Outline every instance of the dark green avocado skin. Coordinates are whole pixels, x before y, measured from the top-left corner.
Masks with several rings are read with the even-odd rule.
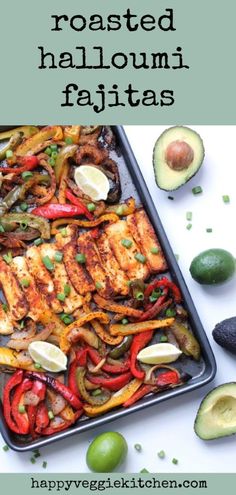
[[[236,317],[232,317],[227,319],[226,319],[216,325],[212,333],[215,342],[224,348],[235,354],[236,354]]]

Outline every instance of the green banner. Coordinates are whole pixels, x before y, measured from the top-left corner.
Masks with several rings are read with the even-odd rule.
[[[224,492],[230,495],[235,493],[236,474],[165,474],[163,475],[147,473],[123,475],[118,473],[114,474],[105,474],[88,474],[84,475],[72,474],[48,474],[42,475],[34,474],[30,475],[16,474],[13,476],[9,474],[1,475],[1,490],[4,494],[6,490],[10,493],[22,493],[26,495],[49,493],[54,494],[58,493],[74,495],[87,495],[96,492],[103,492],[105,495],[113,493],[127,495],[141,493],[146,495],[156,493],[168,495],[175,493],[188,495],[197,494],[216,495]]]
[[[1,57],[0,103],[1,113],[1,124],[57,122],[75,124],[107,123],[114,124],[171,124],[175,123],[210,124],[236,124],[236,119],[234,34],[235,30],[236,0],[217,1],[213,0],[148,0],[142,3],[135,0],[113,2],[105,0],[90,0],[83,2],[76,0],[51,0],[47,2],[38,2],[30,0],[22,0],[18,2],[3,2],[1,9],[1,26],[0,35]]]

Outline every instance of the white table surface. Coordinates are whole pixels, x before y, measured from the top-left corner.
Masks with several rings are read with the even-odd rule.
[[[203,442],[194,435],[193,424],[199,404],[204,395],[216,385],[226,382],[236,380],[235,358],[214,343],[210,334],[215,324],[225,318],[235,315],[235,300],[236,278],[221,287],[202,287],[193,281],[189,273],[189,266],[192,258],[202,250],[213,247],[229,249],[236,256],[235,218],[236,208],[235,177],[236,161],[235,151],[236,126],[191,126],[201,134],[204,141],[206,152],[204,164],[198,174],[186,185],[173,194],[174,202],[167,199],[168,194],[156,187],[152,166],[152,150],[156,139],[165,128],[161,126],[125,126],[126,131],[174,251],[180,255],[179,263],[216,357],[218,368],[216,379],[210,384],[193,392],[129,416],[97,429],[54,444],[41,450],[41,456],[34,465],[30,463],[31,452],[22,454],[11,451],[5,452],[1,449],[4,443],[0,438],[0,472],[45,472],[42,468],[42,460],[48,461],[47,472],[89,472],[84,459],[90,440],[98,433],[111,430],[120,432],[126,437],[129,447],[129,454],[122,472],[136,472],[145,467],[152,472],[235,472],[235,451],[236,437],[230,437],[210,442]],[[191,231],[186,229],[186,211],[193,211],[193,226]],[[191,191],[192,187],[200,184],[204,190],[202,195],[194,196]],[[222,194],[230,194],[231,204],[223,204]],[[160,460],[157,456],[157,452],[163,449],[166,453],[166,460]],[[137,453],[134,448],[135,443],[142,443],[143,453]],[[174,456],[179,460],[179,465],[173,465],[171,461]],[[205,233],[208,227],[213,229],[213,233]]]

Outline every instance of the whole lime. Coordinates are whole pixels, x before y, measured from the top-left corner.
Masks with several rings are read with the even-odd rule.
[[[215,284],[219,284],[227,281],[234,275],[235,271],[235,259],[231,253],[223,249],[218,249],[214,248],[202,252],[192,260],[190,267],[190,272],[194,280],[201,284],[211,285]]]
[[[86,460],[88,466],[91,471],[98,472],[111,472],[115,470],[125,459],[128,451],[127,443],[125,439],[120,433],[116,432],[107,432],[97,436],[92,442],[87,451]]]

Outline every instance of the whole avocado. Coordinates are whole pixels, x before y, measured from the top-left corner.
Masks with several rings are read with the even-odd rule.
[[[212,333],[214,339],[217,344],[230,351],[235,354],[236,354],[236,317],[233,317],[226,319],[216,325]]]

